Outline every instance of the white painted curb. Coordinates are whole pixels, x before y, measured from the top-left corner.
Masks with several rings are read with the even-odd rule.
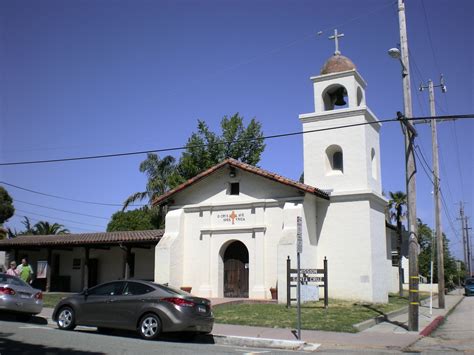
[[[272,348],[276,349],[297,350],[315,351],[321,344],[307,343],[303,341],[293,340],[287,340],[264,338],[247,337],[239,336],[230,336],[214,334],[213,336],[215,343],[219,344],[252,347]]]

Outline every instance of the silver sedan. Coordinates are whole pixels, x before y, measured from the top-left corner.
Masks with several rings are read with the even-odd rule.
[[[28,315],[38,314],[42,311],[43,305],[42,294],[41,290],[32,287],[17,277],[5,274],[0,274],[0,311],[10,311],[22,313]]]

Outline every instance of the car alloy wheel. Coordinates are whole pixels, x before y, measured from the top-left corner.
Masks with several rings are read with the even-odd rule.
[[[139,326],[139,332],[142,338],[147,339],[155,339],[159,334],[161,329],[161,323],[159,319],[156,315],[152,314],[146,314],[141,320]]]
[[[66,330],[70,330],[74,328],[75,327],[74,320],[74,312],[71,308],[67,307],[65,307],[60,310],[58,317],[57,324],[60,329]]]

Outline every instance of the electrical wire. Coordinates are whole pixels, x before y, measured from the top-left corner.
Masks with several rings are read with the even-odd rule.
[[[89,201],[81,200],[74,199],[46,193],[37,191],[30,189],[18,186],[4,181],[0,181],[0,185],[1,184],[21,190],[26,191],[32,193],[55,198],[69,201],[81,203],[88,204],[104,206],[123,207],[123,204],[106,203]],[[146,205],[130,205],[128,206],[135,207],[141,207]]]
[[[33,206],[44,208],[56,211],[68,213],[78,215],[83,216],[100,219],[106,220],[110,220],[110,218],[103,217],[87,214],[71,211],[46,206],[38,204],[28,202],[19,200],[18,199],[14,199],[15,202],[17,202]]]
[[[194,148],[201,148],[216,145],[224,145],[244,142],[259,141],[306,134],[361,126],[391,122],[398,122],[399,118],[393,118],[381,120],[336,126],[304,131],[299,131],[265,136],[240,139],[232,141],[220,142],[208,144],[201,144],[189,145],[166,148],[162,148],[138,151],[86,156],[65,158],[38,160],[0,163],[0,166],[27,165],[35,164],[52,163],[87,160],[108,158],[128,156],[148,154],[149,153],[155,153],[176,151]],[[474,114],[465,114],[467,115],[431,116],[405,118],[403,119],[410,121],[440,119],[455,119],[474,118]]]
[[[86,223],[73,220],[63,219],[64,218],[54,217],[50,216],[36,213],[23,210],[19,209],[15,209],[18,211],[24,213],[38,216],[55,220],[60,220],[71,223],[76,223],[78,224],[90,226],[104,228],[105,230],[105,226],[93,224]]]
[[[38,222],[42,222],[43,221],[36,218],[24,215],[18,214],[16,214],[12,217],[23,218],[27,218],[34,221]],[[90,232],[98,232],[95,230],[93,230],[77,227],[74,226],[74,227],[70,229],[76,229],[85,231]],[[66,225],[65,227],[67,227]]]

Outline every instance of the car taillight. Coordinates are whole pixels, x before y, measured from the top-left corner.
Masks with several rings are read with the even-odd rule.
[[[42,292],[39,292],[35,294],[34,297],[34,298],[38,300],[42,300],[43,299],[43,295]]]
[[[168,298],[164,298],[161,300],[172,303],[178,306],[187,307],[194,307],[195,305],[195,303],[191,301],[185,299],[174,297],[170,297]]]
[[[17,293],[14,290],[8,287],[0,287],[0,295],[14,295]]]

